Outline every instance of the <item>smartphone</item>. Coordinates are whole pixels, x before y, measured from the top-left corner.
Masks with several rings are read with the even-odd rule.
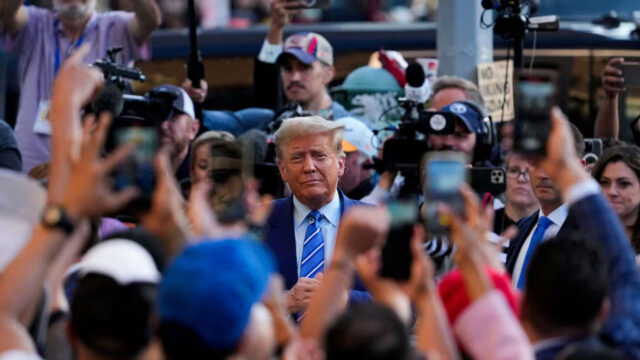
[[[603,151],[603,143],[601,139],[593,138],[589,138],[584,140],[585,144],[585,149],[583,159],[586,165],[591,165],[596,163],[602,155]]]
[[[546,141],[551,129],[550,115],[551,107],[555,104],[556,88],[556,74],[552,71],[537,71],[531,74],[528,72],[521,72],[517,74],[515,87],[516,99],[516,116],[514,134],[514,150],[529,156],[544,156],[546,153]]]
[[[640,88],[640,62],[623,62],[620,66],[622,72],[622,76],[624,79],[624,88]]]
[[[468,170],[468,177],[470,180],[470,186],[482,199],[485,194],[489,193],[495,197],[505,192],[506,190],[506,173],[505,169],[501,168],[475,167]]]
[[[151,200],[155,188],[156,180],[154,164],[154,158],[159,145],[159,129],[152,123],[143,121],[137,122],[134,121],[125,125],[123,124],[112,127],[111,132],[112,140],[115,147],[131,143],[136,145],[134,152],[128,157],[114,170],[112,174],[114,186],[115,190],[121,190],[132,186],[138,188],[139,194],[126,209],[123,210],[123,215],[131,215],[148,210],[151,206]]]
[[[456,214],[464,215],[464,209],[463,198],[459,191],[460,186],[466,181],[466,159],[464,154],[457,152],[433,152],[427,155],[426,163],[423,167],[425,171],[423,186],[425,198],[424,211],[425,226],[429,235],[434,236],[445,236],[449,234],[449,226],[448,219],[438,211],[438,204],[444,203],[452,209]]]
[[[238,221],[244,220],[246,216],[245,195],[245,187],[247,183],[253,176],[253,147],[249,142],[243,143],[235,141],[221,140],[211,144],[210,161],[211,169],[209,175],[212,185],[212,190],[210,195],[212,207],[220,223],[225,224],[229,224]]]
[[[413,234],[413,225],[418,222],[418,218],[419,214],[417,198],[409,198],[411,199],[394,200],[387,203],[387,208],[389,212],[391,221],[391,228],[385,244],[382,250],[381,257],[382,265],[380,271],[380,276],[398,281],[407,281],[411,275],[412,254],[410,246],[411,238]]]
[[[330,0],[288,0],[288,2],[292,2],[296,1],[302,4],[300,6],[288,7],[290,9],[310,9],[314,8],[319,9],[328,9],[330,4]]]

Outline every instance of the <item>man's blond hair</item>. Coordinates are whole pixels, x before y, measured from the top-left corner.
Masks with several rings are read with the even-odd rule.
[[[333,146],[338,157],[345,157],[342,145],[342,141],[344,125],[338,124],[332,121],[327,120],[319,116],[309,116],[307,117],[300,117],[288,119],[284,121],[279,129],[275,134],[276,157],[278,161],[282,160],[284,147],[293,139],[319,134],[331,134]]]

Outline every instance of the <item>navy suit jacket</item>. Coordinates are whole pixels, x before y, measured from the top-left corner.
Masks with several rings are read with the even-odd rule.
[[[582,236],[588,236],[602,245],[604,251],[608,269],[608,298],[610,302],[610,309],[607,317],[596,335],[606,344],[620,350],[633,359],[640,359],[640,300],[640,274],[637,270],[634,251],[618,218],[601,194],[592,194],[572,204],[569,215],[577,225],[579,219],[579,231]],[[560,345],[537,352],[535,357],[539,360],[554,359],[564,346]],[[566,340],[565,346],[580,340],[575,338]]]
[[[272,212],[267,222],[265,230],[265,242],[271,249],[275,255],[278,265],[280,274],[284,277],[286,290],[292,288],[298,280],[298,269],[296,255],[296,248],[294,227],[293,204],[293,195],[286,198],[275,200]],[[350,293],[350,301],[358,302],[370,299],[369,295],[365,290],[360,281],[356,279],[353,289]],[[371,206],[362,202],[350,199],[343,194],[341,190],[337,190],[340,197],[342,214],[352,206]]]
[[[510,243],[508,249],[506,261],[506,268],[509,274],[513,275],[514,268],[518,257],[527,238],[534,229],[537,223],[539,211],[537,211],[528,217],[521,219],[517,224],[518,228],[518,232],[515,238]],[[559,236],[569,232],[579,231],[579,222],[571,210],[570,208],[567,218],[557,234]]]

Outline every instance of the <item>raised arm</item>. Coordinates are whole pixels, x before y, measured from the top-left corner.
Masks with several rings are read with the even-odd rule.
[[[542,165],[544,170],[561,189],[566,202],[570,204],[570,210],[575,217],[581,219],[580,228],[581,233],[589,234],[593,240],[599,242],[604,247],[608,270],[608,297],[610,301],[610,309],[600,333],[608,340],[634,358],[640,358],[640,304],[637,300],[640,296],[640,275],[636,267],[634,253],[618,217],[607,203],[600,191],[598,184],[586,174],[576,156],[575,151],[571,145],[568,121],[557,108],[552,115],[552,129],[548,142],[548,157]]]
[[[624,80],[622,77],[622,72],[617,66],[624,62],[624,58],[612,58],[604,69],[602,75],[602,84],[605,91],[605,97],[597,115],[595,123],[594,136],[598,138],[606,138],[619,139],[619,110],[618,108],[619,94],[624,91]]]
[[[136,196],[135,190],[129,189],[119,193],[113,193],[108,182],[108,175],[130,152],[131,148],[120,148],[103,161],[99,157],[110,122],[106,116],[99,121],[96,129],[90,135],[89,126],[85,128],[84,136],[80,137],[81,148],[76,154],[63,147],[54,147],[54,157],[58,155],[69,160],[63,160],[67,174],[52,171],[51,180],[58,184],[59,189],[49,194],[48,203],[57,206],[66,216],[69,222],[75,225],[75,233],[70,238],[64,229],[37,226],[31,240],[0,276],[0,318],[0,354],[11,349],[33,352],[34,348],[26,329],[20,322],[20,317],[42,288],[45,275],[54,259],[65,246],[77,246],[77,242],[84,242],[88,233],[87,218],[99,216],[103,213],[116,210]],[[89,98],[100,86],[100,82],[87,81],[84,86],[73,86],[79,71],[78,66],[87,49],[73,55],[60,71],[54,86],[54,97],[59,98],[57,106],[62,107],[65,98],[69,113],[51,110],[52,123],[60,122],[57,116],[68,116],[81,110],[83,96]],[[85,93],[78,97],[72,96],[78,93]],[[60,97],[60,90],[65,96]]]
[[[349,209],[341,220],[338,230],[335,249],[331,264],[325,273],[322,282],[310,304],[306,314],[302,320],[301,335],[306,338],[312,338],[321,342],[328,327],[340,314],[346,305],[345,296],[353,281],[354,275],[354,265],[356,257],[383,243],[389,228],[389,218],[386,210],[381,208],[367,207],[362,206]]]
[[[270,23],[267,38],[268,44],[277,45],[281,45],[283,42],[284,27],[290,22],[292,16],[296,14],[298,11],[292,9],[301,6],[300,1],[281,0],[272,0],[270,6]]]
[[[16,36],[23,28],[26,24],[28,19],[28,14],[22,0],[3,0],[0,4],[0,28],[1,28],[9,32],[12,36]]]
[[[149,35],[161,25],[162,19],[160,10],[155,0],[133,0],[134,13],[135,15],[129,24],[129,29],[134,39],[139,46],[147,39]]]
[[[463,280],[465,289],[471,302],[454,322],[454,331],[456,338],[472,358],[480,360],[516,359],[529,360],[534,358],[531,346],[524,331],[501,293],[494,289],[493,283],[490,279],[487,270],[496,261],[492,259],[488,237],[492,216],[482,209],[477,195],[470,188],[466,187],[461,191],[465,200],[465,220],[449,211],[451,222],[451,237],[456,247],[455,261]]]

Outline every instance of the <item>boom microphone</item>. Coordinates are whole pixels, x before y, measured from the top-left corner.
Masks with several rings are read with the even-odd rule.
[[[407,84],[405,86],[405,94],[406,100],[416,103],[425,103],[428,99],[431,93],[431,85],[426,79],[424,71],[421,65],[415,62],[411,62],[407,68],[406,73]]]

